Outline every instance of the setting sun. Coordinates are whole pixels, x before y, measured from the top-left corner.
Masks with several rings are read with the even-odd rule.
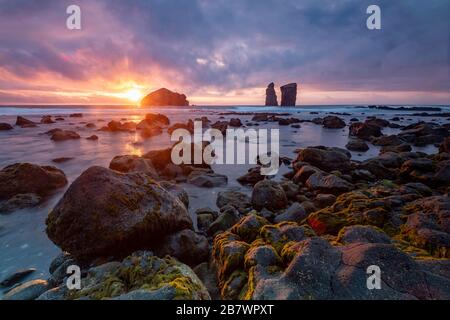
[[[131,89],[123,93],[123,97],[133,102],[139,102],[143,96],[142,92],[138,89]]]

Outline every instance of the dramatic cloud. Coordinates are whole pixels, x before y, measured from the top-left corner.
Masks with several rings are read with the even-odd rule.
[[[52,0],[0,0],[0,103],[128,103],[126,92],[130,90],[145,92],[164,86],[187,94],[193,103],[219,104],[226,103],[258,104],[263,102],[264,88],[272,80],[278,85],[290,82],[299,82],[301,89],[301,103],[405,103],[448,104],[450,97],[450,2],[445,0],[422,0],[375,1],[382,9],[382,30],[369,31],[366,27],[366,9],[374,1],[348,0],[145,0],[64,1]],[[77,3],[82,9],[82,30],[71,31],[65,28],[66,6]]]

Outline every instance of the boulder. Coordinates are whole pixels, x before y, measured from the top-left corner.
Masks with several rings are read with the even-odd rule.
[[[33,300],[37,298],[42,294],[49,289],[49,283],[45,280],[39,279],[37,280],[32,280],[24,283],[16,287],[9,291],[3,296],[3,300]]]
[[[36,123],[30,120],[20,116],[18,116],[16,121],[16,125],[23,127],[32,127],[36,126]]]
[[[9,275],[0,282],[0,286],[5,287],[10,287],[18,283],[29,276],[31,274],[37,270],[34,268],[29,268],[27,269],[18,270],[13,273]]]
[[[121,300],[211,300],[207,290],[192,270],[186,265],[170,257],[160,258],[147,251],[139,251],[126,258],[121,262],[111,262],[95,267],[91,268],[86,271],[86,276],[82,278],[82,283],[81,290],[74,290],[67,293],[65,299],[72,300],[81,299],[86,300],[100,300],[104,299]]]
[[[284,209],[287,205],[288,200],[284,191],[280,184],[274,181],[268,180],[264,180],[257,183],[254,187],[252,194],[252,204],[255,209],[259,210],[265,208],[269,210],[274,211],[281,209]]]
[[[350,158],[344,153],[331,148],[307,147],[309,148],[302,149],[299,154],[296,161],[306,162],[320,169],[328,172],[336,170],[343,172],[351,171],[351,165]]]
[[[0,123],[0,131],[12,130],[13,128],[10,124],[6,123]]]
[[[163,237],[184,229],[193,229],[192,222],[184,204],[175,196],[162,187],[147,175],[142,173],[131,173],[125,174],[105,168],[94,166],[82,173],[72,184],[61,199],[50,213],[47,219],[47,233],[50,239],[64,250],[72,254],[77,260],[86,261],[101,257],[116,256],[123,257],[139,249],[154,248]]]
[[[21,195],[30,194],[34,194],[40,197],[48,196],[58,189],[64,187],[67,183],[66,177],[63,171],[51,166],[40,166],[28,163],[17,163],[3,168],[0,172],[0,200],[6,200]]]
[[[112,159],[109,166],[110,169],[125,173],[140,172],[145,173],[155,179],[159,179],[159,176],[152,164],[151,160],[143,158],[138,156],[132,155],[126,155],[122,156],[117,156]]]
[[[297,91],[297,84],[295,83],[291,83],[281,87],[281,96],[282,94],[281,102],[281,106],[294,106],[296,105]]]
[[[295,222],[299,222],[299,223],[305,219],[308,215],[306,211],[303,206],[299,203],[295,202],[290,206],[282,213],[278,215],[274,218],[274,222],[277,223],[288,221]]]
[[[345,127],[346,125],[346,123],[340,118],[336,116],[328,116],[323,119],[322,124],[324,128],[333,129],[340,129]]]
[[[60,141],[75,140],[80,139],[80,135],[77,133],[73,131],[67,130],[61,130],[57,129],[59,130],[55,130],[51,137],[51,140],[56,141]]]
[[[360,139],[350,139],[348,143],[346,144],[346,148],[351,151],[361,152],[365,152],[369,150],[369,147],[366,142]]]
[[[41,119],[40,123],[45,124],[51,124],[57,122],[53,120],[52,121],[52,117],[47,115],[48,116],[43,116]]]
[[[186,95],[173,92],[165,88],[161,88],[149,94],[141,100],[140,106],[189,106],[189,102],[186,98]]]
[[[206,172],[202,170],[195,170],[190,173],[188,177],[187,182],[193,185],[204,188],[211,188],[223,186],[228,183],[228,179],[226,175],[223,175],[212,172]]]
[[[266,90],[266,94],[265,105],[268,106],[278,106],[278,102],[276,92],[274,86],[275,86],[273,82],[269,84]]]
[[[345,227],[339,232],[338,241],[344,244],[359,243],[379,243],[390,244],[391,240],[389,236],[384,233],[383,231],[378,228],[371,226],[366,226],[357,225],[353,226]]]
[[[207,238],[204,236],[196,233],[190,229],[186,229],[170,235],[161,240],[161,245],[155,249],[155,254],[162,257],[168,255],[177,258],[178,260],[191,266],[195,266],[203,262],[208,260],[209,254],[209,246]]]
[[[231,206],[237,209],[238,211],[243,212],[247,211],[251,206],[251,201],[250,197],[245,194],[238,191],[230,190],[226,190],[228,191],[223,191],[218,193],[217,197],[216,204],[218,208],[222,208],[226,206]]]
[[[381,129],[379,126],[367,123],[355,122],[350,125],[349,130],[349,134],[350,136],[354,136],[364,140],[369,140],[373,137],[380,137],[382,134]]]
[[[350,191],[355,187],[353,185],[335,175],[331,174],[314,173],[307,180],[305,186],[314,191],[318,191],[322,193],[338,195]]]
[[[447,137],[441,145],[440,144],[439,151],[441,153],[450,153],[450,137]]]
[[[253,186],[260,181],[265,179],[265,176],[261,174],[261,168],[259,167],[253,167],[255,168],[250,168],[247,173],[242,176],[241,176],[236,180],[242,185],[248,185]]]

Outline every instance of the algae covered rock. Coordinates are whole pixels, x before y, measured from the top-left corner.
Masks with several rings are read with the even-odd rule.
[[[140,249],[154,248],[156,243],[163,237],[184,229],[192,229],[192,222],[184,204],[175,196],[163,188],[146,174],[138,173],[125,174],[101,167],[95,166],[88,169],[74,181],[62,198],[50,213],[47,219],[47,233],[50,239],[64,250],[70,253],[78,260],[90,260],[100,257],[115,256],[122,257]]]
[[[170,257],[163,258],[159,258],[147,251],[139,251],[126,258],[121,262],[112,262],[89,269],[86,277],[82,278],[81,290],[74,290],[69,292],[66,299],[91,299],[98,300],[103,299],[126,300],[209,300],[210,297],[207,290],[192,270],[187,266]]]

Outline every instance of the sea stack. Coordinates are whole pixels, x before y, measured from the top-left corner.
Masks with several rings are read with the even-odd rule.
[[[149,94],[141,100],[141,106],[189,106],[189,102],[186,97],[186,95],[173,92],[165,88],[160,89],[155,91]]]
[[[295,106],[296,104],[297,90],[297,83],[291,83],[281,87],[281,96],[282,94],[281,101],[281,106]]]
[[[266,90],[266,96],[265,105],[268,106],[278,106],[277,96],[275,90],[275,86],[273,82],[269,84]]]

